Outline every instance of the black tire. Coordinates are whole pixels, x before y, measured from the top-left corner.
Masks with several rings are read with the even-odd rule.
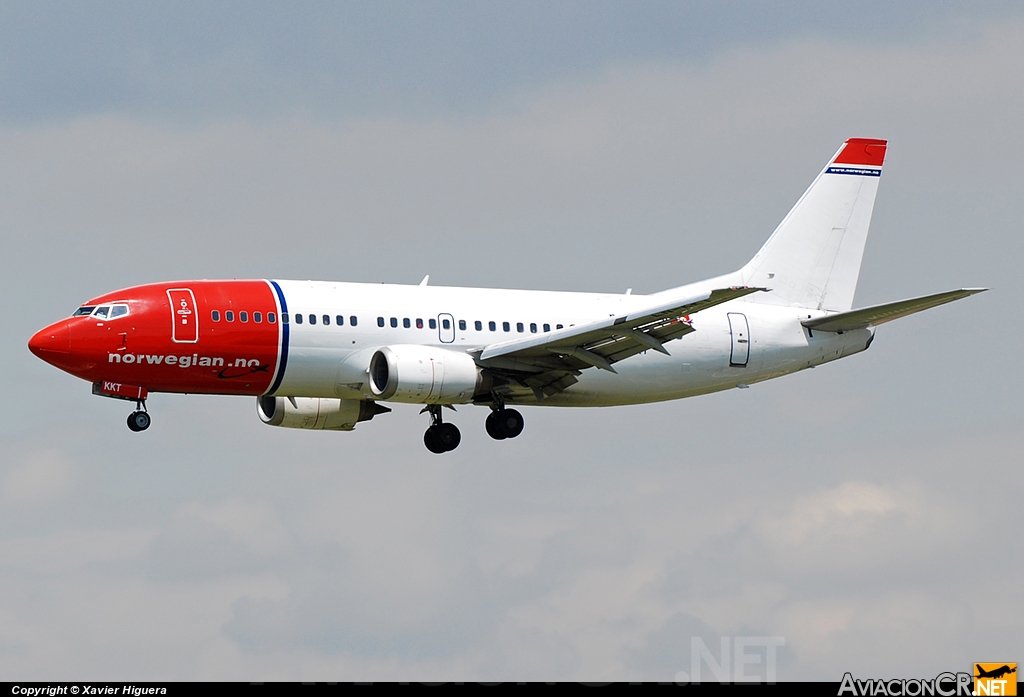
[[[447,422],[436,427],[437,431],[435,437],[435,441],[443,447],[445,452],[451,451],[457,448],[461,441],[461,435],[460,430],[453,424]]]
[[[485,430],[490,437],[496,440],[503,440],[508,437],[503,428],[499,417],[500,411],[492,411],[487,417],[485,421]]]
[[[436,454],[440,454],[446,451],[445,450],[438,436],[438,430],[436,426],[431,426],[424,432],[424,444],[429,451]]]
[[[521,434],[524,428],[525,424],[523,417],[517,410],[511,409],[505,409],[497,412],[501,427],[507,438],[515,438]]]
[[[146,411],[137,411],[129,415],[127,422],[129,429],[135,432],[140,432],[148,429],[151,423],[151,418]]]

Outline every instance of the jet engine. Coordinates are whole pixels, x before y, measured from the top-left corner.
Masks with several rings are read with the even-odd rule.
[[[369,392],[377,399],[423,404],[456,403],[470,403],[474,395],[489,390],[489,375],[478,366],[469,354],[435,347],[419,345],[395,345],[378,349],[371,358],[368,373]]]
[[[356,423],[369,420],[374,416],[391,410],[372,401],[325,398],[279,397],[264,396],[257,398],[257,412],[261,420],[268,425],[294,428],[320,430],[353,430]]]

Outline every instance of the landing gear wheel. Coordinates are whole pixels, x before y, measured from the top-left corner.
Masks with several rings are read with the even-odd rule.
[[[457,448],[461,441],[461,434],[459,430],[454,424],[443,423],[440,405],[429,405],[422,410],[430,413],[431,425],[424,434],[424,444],[430,452],[437,454],[448,452]]]
[[[488,434],[493,438],[497,440],[502,440],[508,438],[514,438],[521,434],[524,428],[524,420],[521,414],[517,411],[513,409],[507,409],[501,408],[491,413],[485,420],[485,428]]]
[[[521,434],[524,428],[525,424],[523,417],[517,410],[511,409],[504,409],[498,412],[499,416],[498,419],[502,429],[507,438],[515,438]]]
[[[129,415],[127,421],[128,428],[134,432],[140,432],[148,429],[151,423],[151,418],[146,411],[136,411]]]
[[[503,440],[508,437],[501,425],[500,418],[501,411],[494,411],[489,414],[485,421],[485,430],[489,436],[496,440]]]
[[[424,443],[428,450],[433,453],[438,454],[451,451],[457,448],[461,441],[461,434],[458,428],[454,424],[446,423],[442,423],[431,426],[427,429],[424,435]]]
[[[448,423],[437,425],[437,432],[435,436],[435,441],[443,445],[445,452],[451,451],[457,448],[461,441],[461,434],[458,428],[454,424]]]
[[[437,437],[438,426],[431,426],[424,432],[424,444],[429,451],[436,454],[440,454],[446,451]]]

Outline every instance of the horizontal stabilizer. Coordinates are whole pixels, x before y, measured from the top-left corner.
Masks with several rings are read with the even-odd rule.
[[[804,320],[801,324],[809,329],[834,332],[851,331],[881,324],[985,291],[985,288],[967,288],[905,300]]]

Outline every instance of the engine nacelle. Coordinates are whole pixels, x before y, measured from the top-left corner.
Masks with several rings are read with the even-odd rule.
[[[282,397],[258,397],[257,402],[257,412],[261,420],[268,425],[292,428],[323,430],[353,430],[357,423],[371,419],[374,415],[391,411],[390,409],[371,401],[326,398]]]
[[[382,348],[375,352],[371,358],[368,374],[368,383],[371,394],[378,399],[422,404],[455,403],[470,403],[474,395],[488,390],[488,377],[468,354],[435,347],[419,345],[395,345]]]

